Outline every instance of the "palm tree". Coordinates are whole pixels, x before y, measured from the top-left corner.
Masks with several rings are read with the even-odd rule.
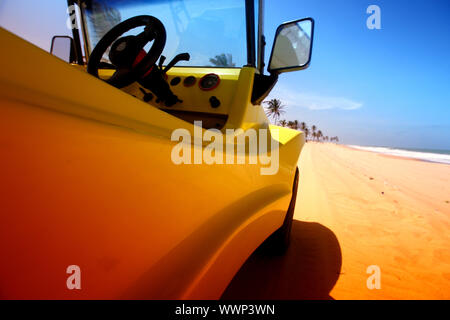
[[[308,141],[309,133],[310,133],[310,129],[307,127],[306,126],[303,130],[303,133],[304,131],[306,141]]]
[[[316,138],[316,132],[317,128],[314,124],[311,128],[312,130],[312,134],[313,138]]]
[[[303,132],[307,127],[305,122],[301,122],[300,124],[300,128]]]
[[[330,140],[331,141],[335,141],[337,144],[339,141],[339,139],[336,135],[335,137],[331,137]]]
[[[266,109],[266,114],[268,117],[273,119],[276,124],[277,121],[281,115],[285,113],[284,109],[285,107],[281,102],[279,99],[272,99],[266,102],[268,106]]]
[[[283,119],[284,120],[280,120],[278,123],[280,126],[285,127],[287,126],[288,122],[287,121]]]
[[[105,34],[109,31],[115,26],[121,22],[121,16],[120,12],[116,9],[107,5],[107,4],[100,2],[94,2],[92,5],[92,10],[93,14],[88,16],[93,27],[94,32],[93,37],[93,45],[95,46]]]
[[[300,124],[300,128],[302,132],[303,131],[305,135],[305,139],[307,142],[309,133],[309,128],[307,126],[305,122],[301,122]]]
[[[299,124],[298,120],[294,120],[293,123],[293,129],[298,130],[299,128]]]
[[[321,130],[320,129],[317,133],[317,137],[319,141],[323,136],[323,134]]]
[[[293,127],[294,129],[294,122],[292,121],[288,121],[287,126],[288,127],[292,129]]]
[[[211,58],[210,61],[214,66],[221,67],[235,67],[235,63],[233,63],[232,58],[232,54],[227,54],[223,53],[219,55],[214,56],[216,57],[215,58]]]

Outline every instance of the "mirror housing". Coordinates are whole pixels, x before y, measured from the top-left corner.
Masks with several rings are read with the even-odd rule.
[[[310,63],[313,43],[314,29],[314,20],[311,18],[305,18],[281,24],[276,31],[268,68],[269,73],[274,74],[279,74],[285,72],[307,69]]]
[[[78,59],[75,48],[75,44],[73,39],[69,36],[54,36],[52,39],[50,53],[55,56],[69,63],[77,63]]]

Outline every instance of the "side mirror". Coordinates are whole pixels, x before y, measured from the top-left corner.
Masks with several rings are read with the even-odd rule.
[[[74,41],[71,37],[67,36],[54,36],[52,39],[50,53],[55,56],[69,63],[76,63],[77,59]]]
[[[293,71],[306,69],[309,65],[311,58],[314,30],[314,20],[311,18],[307,18],[281,24],[277,29],[269,63],[268,71],[272,74],[276,74]]]

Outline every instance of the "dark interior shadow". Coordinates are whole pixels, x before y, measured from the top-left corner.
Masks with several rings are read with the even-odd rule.
[[[292,225],[291,244],[285,255],[279,256],[269,255],[258,248],[241,268],[227,288],[221,298],[225,300],[274,299],[292,300],[313,299],[332,299],[330,292],[336,283],[340,273],[342,261],[341,251],[338,240],[333,232],[321,224],[294,220]]]

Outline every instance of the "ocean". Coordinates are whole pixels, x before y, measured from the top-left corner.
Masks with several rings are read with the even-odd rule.
[[[347,145],[349,147],[361,150],[370,151],[383,154],[416,159],[431,162],[447,164],[450,164],[450,150],[444,150],[422,149],[410,149],[402,148],[380,147],[359,146],[355,145]]]

